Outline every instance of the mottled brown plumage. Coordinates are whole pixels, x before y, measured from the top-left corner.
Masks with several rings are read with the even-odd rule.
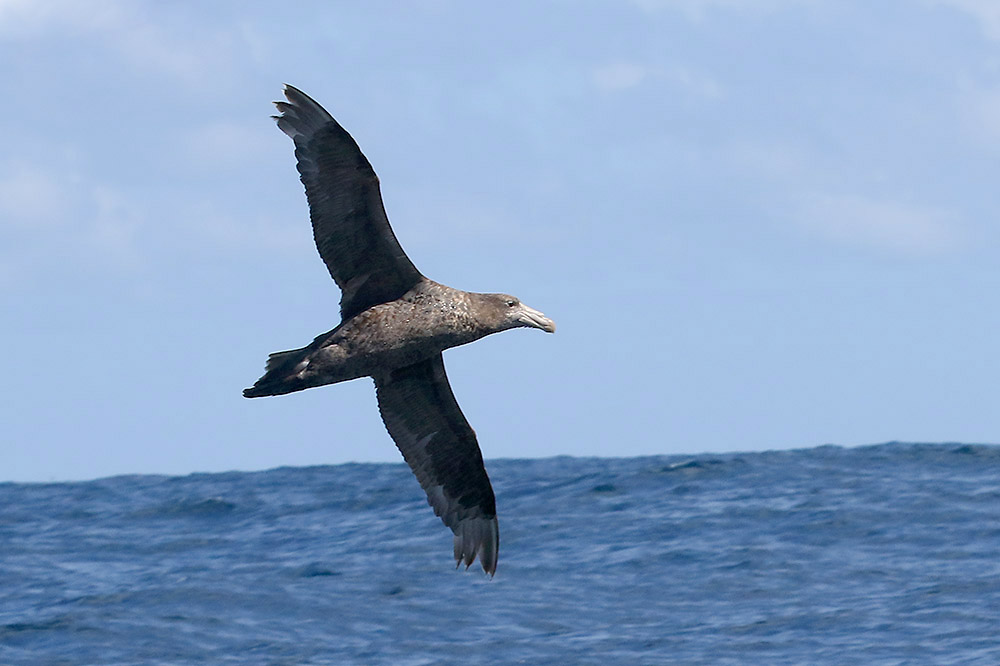
[[[352,138],[321,106],[296,88],[285,86],[286,102],[276,102],[278,127],[294,140],[298,168],[306,191],[316,246],[341,292],[341,324],[303,348],[269,355],[265,375],[243,393],[247,397],[278,395],[366,376],[374,377],[380,413],[389,432],[423,488],[434,511],[454,533],[454,559],[469,566],[478,556],[483,569],[492,575],[496,569],[499,538],[495,500],[475,435],[453,397],[440,352],[509,328],[534,327],[553,333],[555,323],[510,295],[465,292],[428,280],[414,267],[395,238],[383,208],[377,175]]]

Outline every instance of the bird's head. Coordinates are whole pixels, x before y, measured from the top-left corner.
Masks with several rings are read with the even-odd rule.
[[[537,328],[552,334],[556,328],[555,322],[546,317],[543,313],[520,302],[519,298],[506,294],[482,294],[493,313],[493,318],[497,323],[497,328],[500,330],[518,327],[528,327]]]

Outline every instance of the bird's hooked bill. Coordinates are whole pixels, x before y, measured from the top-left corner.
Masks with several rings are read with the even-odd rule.
[[[554,333],[556,329],[556,325],[554,321],[548,318],[541,312],[521,303],[521,312],[518,318],[525,326],[538,328],[549,333]]]

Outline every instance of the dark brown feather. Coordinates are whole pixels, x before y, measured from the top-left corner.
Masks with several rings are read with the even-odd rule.
[[[342,291],[341,314],[345,320],[372,306],[399,298],[423,278],[401,248],[391,228],[384,209],[376,174],[352,137],[317,103],[304,93],[291,86],[285,86],[286,102],[275,102],[282,115],[276,117],[279,128],[294,140],[298,171],[305,188],[317,248],[331,275]]]
[[[450,387],[441,355],[375,377],[379,408],[386,427],[423,488],[434,511],[455,534],[455,559],[468,565],[478,556],[484,570],[492,575],[496,569],[499,540],[495,499],[474,431],[462,413]]]

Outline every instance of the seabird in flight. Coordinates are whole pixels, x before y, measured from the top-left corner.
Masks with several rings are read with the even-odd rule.
[[[436,514],[454,533],[454,557],[469,566],[478,557],[484,570],[492,576],[497,566],[499,538],[495,498],[474,432],[457,404],[445,372],[442,351],[509,328],[530,327],[554,333],[554,322],[510,295],[464,292],[427,279],[415,268],[397,241],[385,213],[376,174],[352,137],[316,102],[295,87],[285,85],[286,102],[276,102],[278,127],[294,141],[298,172],[304,185],[317,249],[341,292],[341,323],[303,348],[270,354],[264,375],[242,394],[246,397],[273,396],[367,376],[374,378],[379,409],[386,428],[425,491]]]

